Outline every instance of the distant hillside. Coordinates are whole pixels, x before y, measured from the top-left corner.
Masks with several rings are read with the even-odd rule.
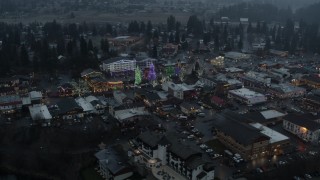
[[[250,19],[250,21],[256,21],[261,20],[270,22],[272,21],[285,22],[288,18],[293,19],[298,21],[298,20],[302,19],[308,22],[313,22],[320,23],[319,16],[320,18],[320,2],[307,6],[303,8],[297,9],[295,13],[293,13],[292,9],[287,7],[288,8],[279,8],[271,4],[257,3],[242,3],[222,8],[216,15],[221,17],[225,16],[230,18],[237,21],[240,17],[246,17]]]
[[[241,3],[231,6],[222,8],[218,13],[219,16],[226,16],[234,20],[238,20],[241,17],[245,17],[250,19],[250,21],[264,20],[265,21],[277,21],[282,22],[286,20],[287,19],[292,17],[292,11],[290,8],[284,9],[280,9],[277,7],[271,4],[253,3]]]
[[[287,8],[288,6],[295,10],[315,3],[320,2],[319,0],[247,0],[248,2],[252,2],[267,3],[272,4],[280,8]]]

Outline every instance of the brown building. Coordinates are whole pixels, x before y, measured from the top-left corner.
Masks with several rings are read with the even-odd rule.
[[[302,103],[305,108],[309,110],[311,110],[315,112],[320,112],[320,91],[318,91],[312,94],[308,94],[303,100]]]
[[[226,146],[234,152],[238,153],[247,160],[256,158],[270,154],[269,153],[269,145],[270,137],[263,134],[257,129],[249,125],[240,122],[236,119],[240,116],[237,114],[230,112],[225,113],[216,117],[213,122],[215,131],[216,131],[218,139]]]
[[[307,76],[303,76],[300,81],[301,81],[301,84],[304,84],[308,86],[313,88],[320,89],[320,77],[317,75],[305,75]]]

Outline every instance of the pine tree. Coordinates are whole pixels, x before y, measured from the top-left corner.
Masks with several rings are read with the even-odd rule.
[[[137,65],[135,72],[135,85],[139,85],[141,83],[142,79],[142,73],[139,67]]]
[[[20,52],[20,59],[22,66],[25,66],[29,65],[29,56],[26,48],[25,45],[22,45]]]

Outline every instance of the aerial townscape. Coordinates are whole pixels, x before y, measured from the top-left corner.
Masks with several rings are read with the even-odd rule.
[[[320,1],[314,0],[120,0],[0,0],[0,180],[237,180],[285,180],[320,179]]]

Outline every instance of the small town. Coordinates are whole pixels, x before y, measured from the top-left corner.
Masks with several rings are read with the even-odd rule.
[[[137,20],[126,22],[96,24],[88,22],[76,23],[62,23],[58,20],[13,24],[0,22],[0,179],[14,175],[15,179],[124,180],[229,180],[264,179],[268,180],[305,179],[320,179],[320,39],[319,26],[306,21],[293,19],[256,20],[249,12],[247,17],[234,16],[234,12],[243,7],[229,2],[228,8],[214,7],[221,15],[208,19],[193,14],[184,22],[173,15],[162,17],[163,23]],[[167,2],[156,6],[137,4],[114,3],[101,5],[126,14],[138,7],[140,13],[153,12],[155,7],[165,9],[168,5],[168,12],[176,11],[196,14],[192,6],[206,9],[204,4],[190,3],[178,8],[177,4]],[[278,14],[289,17],[290,13],[279,9]],[[87,7],[96,8],[101,4],[96,2]],[[0,14],[2,18],[10,17],[10,13]],[[248,9],[263,5],[246,5]],[[266,12],[273,8],[265,4]]]

